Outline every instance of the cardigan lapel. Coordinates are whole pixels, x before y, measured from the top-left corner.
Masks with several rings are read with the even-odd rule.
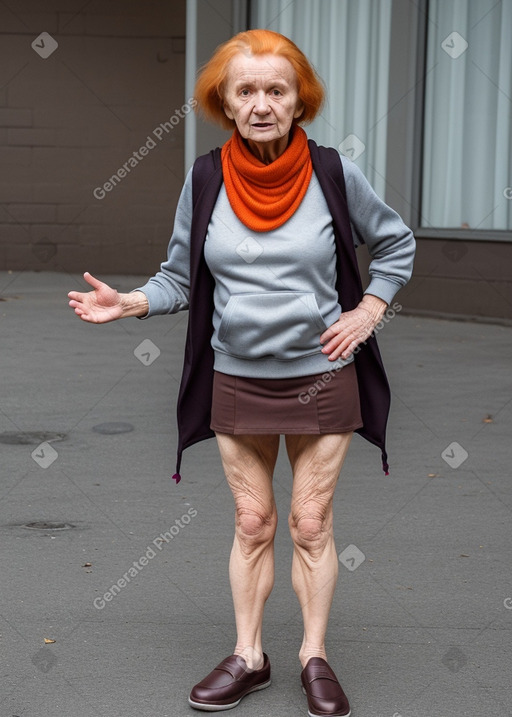
[[[220,164],[220,148],[196,159],[193,170],[193,211],[190,244],[190,280],[188,325],[183,369],[177,405],[178,445],[176,471],[172,478],[178,483],[181,478],[179,473],[183,450],[195,443],[214,436],[214,432],[210,428],[210,420],[213,379],[214,352],[211,346],[211,339],[213,331],[212,319],[214,310],[214,280],[207,266],[204,256],[204,244],[210,220],[222,183],[222,170]]]

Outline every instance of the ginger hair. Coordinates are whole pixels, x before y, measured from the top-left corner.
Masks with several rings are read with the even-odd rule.
[[[201,69],[196,84],[194,94],[197,103],[195,109],[201,111],[205,118],[227,129],[233,129],[236,123],[227,117],[223,108],[223,94],[230,61],[240,52],[255,55],[273,54],[286,58],[295,70],[299,100],[303,106],[302,114],[293,121],[298,124],[308,124],[316,117],[323,105],[325,94],[323,83],[305,55],[291,40],[279,33],[264,29],[256,29],[239,33],[218,47],[211,58]]]

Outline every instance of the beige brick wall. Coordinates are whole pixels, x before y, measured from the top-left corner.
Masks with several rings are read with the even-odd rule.
[[[116,0],[75,3],[68,0],[29,0],[0,7],[0,270],[56,270],[77,272],[153,274],[164,257],[183,177],[184,123],[183,119],[185,63],[185,0]],[[52,38],[59,46],[45,59],[40,54],[51,49]],[[100,190],[116,172],[110,191]],[[158,127],[172,118],[168,133]],[[44,32],[51,36],[37,41],[35,50],[31,44]]]

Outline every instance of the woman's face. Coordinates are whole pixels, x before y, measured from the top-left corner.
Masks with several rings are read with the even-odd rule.
[[[268,161],[272,161],[286,149],[289,133],[294,119],[301,115],[303,107],[298,94],[296,74],[290,62],[284,57],[272,54],[258,55],[239,53],[230,61],[224,91],[223,101],[224,111],[228,118],[234,120],[242,137],[247,140],[252,151]]]

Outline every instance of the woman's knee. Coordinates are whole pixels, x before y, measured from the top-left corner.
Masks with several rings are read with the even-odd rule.
[[[239,540],[248,547],[257,546],[263,543],[273,540],[277,525],[277,515],[272,486],[271,479],[260,470],[254,472],[235,469],[226,473],[235,503],[235,529]]]
[[[236,506],[236,534],[240,542],[248,549],[254,548],[266,543],[272,542],[275,535],[277,524],[277,514],[275,506],[264,507],[260,505],[256,506],[244,505],[243,503]]]
[[[330,508],[320,505],[306,507],[298,505],[293,505],[289,517],[289,526],[292,539],[295,545],[300,548],[304,549],[314,557],[315,554],[321,554],[329,541],[332,539],[332,512]]]

